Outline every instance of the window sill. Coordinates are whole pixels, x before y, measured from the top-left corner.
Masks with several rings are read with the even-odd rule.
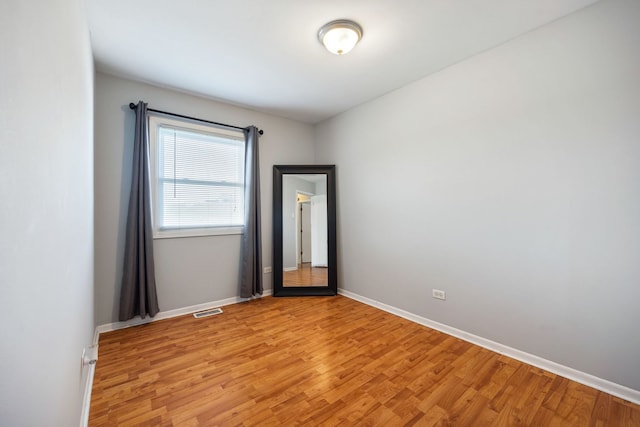
[[[160,239],[185,238],[190,237],[203,237],[227,235],[241,235],[243,232],[243,227],[221,227],[219,228],[197,229],[164,230],[166,231],[154,231],[153,240]]]

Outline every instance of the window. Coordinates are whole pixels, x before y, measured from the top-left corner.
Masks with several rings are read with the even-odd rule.
[[[194,122],[178,120],[158,115],[149,115],[149,127],[152,197],[154,224],[154,238],[196,236],[220,234],[241,234],[244,218],[244,156],[245,144],[243,132],[223,129]]]

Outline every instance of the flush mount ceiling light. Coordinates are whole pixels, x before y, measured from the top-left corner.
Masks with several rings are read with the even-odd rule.
[[[361,40],[363,33],[362,28],[356,22],[349,20],[336,20],[328,23],[321,27],[318,33],[318,39],[325,47],[330,52],[337,55],[342,55],[347,53]]]

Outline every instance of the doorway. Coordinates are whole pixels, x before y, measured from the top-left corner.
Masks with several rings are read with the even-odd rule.
[[[299,269],[303,263],[311,263],[312,249],[311,216],[311,194],[298,191],[296,197],[297,204],[296,217],[296,254],[297,265]]]

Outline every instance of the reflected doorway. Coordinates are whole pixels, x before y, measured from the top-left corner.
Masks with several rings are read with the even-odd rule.
[[[312,249],[311,216],[311,194],[298,192],[297,197],[298,208],[297,211],[296,224],[297,228],[296,232],[297,238],[296,246],[297,252],[297,264],[311,263],[312,255]]]

